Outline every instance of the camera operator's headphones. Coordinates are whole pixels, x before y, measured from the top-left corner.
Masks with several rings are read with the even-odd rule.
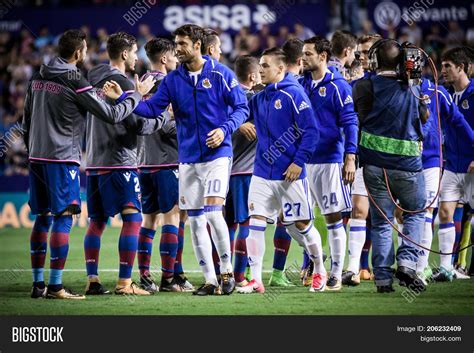
[[[398,75],[404,80],[421,78],[423,65],[424,65],[424,57],[421,50],[413,44],[406,42],[400,44],[396,41],[392,39],[380,39],[372,45],[368,53],[368,62],[369,70],[374,72],[380,68],[378,51],[382,45],[388,42],[394,42],[400,51],[400,56],[399,63],[396,69]]]
[[[370,48],[368,54],[368,62],[369,70],[373,72],[375,72],[378,68],[379,70],[379,56],[378,51],[380,47],[384,44],[388,42],[392,42],[396,43],[401,52],[402,50],[402,46],[396,41],[392,39],[380,39],[374,43]]]

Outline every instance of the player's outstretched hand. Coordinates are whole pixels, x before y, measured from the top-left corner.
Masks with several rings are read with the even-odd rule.
[[[256,133],[256,129],[254,124],[250,122],[246,122],[239,127],[239,131],[245,136],[247,140],[252,141],[254,141],[255,140],[257,136]]]
[[[468,169],[468,173],[474,173],[474,161],[472,161],[469,166]]]
[[[145,80],[141,81],[140,82],[139,78],[137,74],[135,74],[135,87],[136,91],[142,95],[142,96],[147,94],[154,86],[156,82],[155,78],[152,76],[148,76]]]
[[[102,89],[105,95],[109,98],[110,98],[114,100],[118,99],[123,93],[123,92],[119,84],[115,81],[111,80],[112,81],[107,81],[104,85]]]
[[[220,146],[224,139],[224,133],[220,127],[209,132],[207,136],[209,137],[206,140],[206,145],[210,148],[216,148]]]
[[[353,154],[347,154],[345,158],[345,159],[342,172],[342,177],[346,185],[352,183],[354,183],[353,182],[355,178],[355,155]]]
[[[292,182],[298,180],[299,176],[301,175],[302,169],[301,167],[294,163],[292,163],[283,174],[285,177],[285,181],[290,182]]]

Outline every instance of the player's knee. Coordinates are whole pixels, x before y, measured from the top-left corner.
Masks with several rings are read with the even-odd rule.
[[[179,212],[179,216],[180,222],[186,222],[188,218],[188,214],[186,210],[180,210]]]
[[[331,224],[339,221],[342,219],[342,216],[340,212],[336,212],[331,214],[325,215],[326,222]]]
[[[188,213],[189,219],[189,223],[192,229],[198,229],[196,228],[206,227],[207,221],[203,210],[190,210]]]
[[[294,223],[294,225],[299,231],[303,231],[303,230],[307,229],[311,222],[311,220],[306,220],[302,221],[298,221]]]
[[[204,200],[206,205],[223,205],[225,200],[225,199],[221,197],[212,196],[210,197],[206,197]]]
[[[351,218],[353,219],[366,220],[368,216],[368,210],[360,208],[361,207],[354,207],[352,211]]]
[[[143,214],[143,220],[142,225],[144,228],[151,229],[155,229],[158,217],[158,214]]]
[[[173,209],[168,212],[163,214],[163,223],[165,224],[169,224],[178,226],[180,218],[179,213],[177,206],[176,205]]]
[[[450,212],[449,208],[443,206],[443,204],[441,204],[441,206],[439,209],[439,218],[441,223],[445,223],[450,222],[453,220],[453,214],[454,213]]]

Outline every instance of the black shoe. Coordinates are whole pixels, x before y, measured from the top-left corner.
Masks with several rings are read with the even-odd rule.
[[[165,278],[162,278],[159,289],[160,292],[183,292],[182,288],[181,287],[176,281],[174,278],[169,279],[169,280]]]
[[[36,286],[32,286],[31,294],[31,298],[37,299],[38,298],[45,298],[46,296],[46,286],[42,287],[43,288]]]
[[[235,280],[232,273],[230,272],[228,273],[222,273],[221,276],[221,280],[220,284],[222,292],[222,294],[227,295],[229,295],[234,291],[235,287]]]
[[[417,275],[415,270],[408,268],[404,266],[399,266],[395,272],[395,276],[399,281],[401,286],[404,286],[413,291],[418,292],[422,292],[426,290],[426,286],[423,282]]]
[[[111,294],[111,291],[107,290],[100,282],[89,282],[86,288],[86,290],[85,294],[88,295],[107,295]]]
[[[360,276],[351,271],[344,271],[342,275],[342,284],[345,285],[352,286],[356,286],[360,284]]]
[[[443,267],[438,267],[440,268],[433,269],[432,281],[437,282],[452,282],[454,278],[453,273],[453,271],[449,271],[447,270]]]
[[[337,291],[341,290],[342,286],[342,284],[340,280],[339,280],[334,276],[330,276],[327,281],[326,286],[326,290],[331,291]]]
[[[175,274],[174,279],[177,284],[181,287],[182,292],[193,292],[195,289],[193,285],[192,285],[184,274],[178,275]]]
[[[193,295],[203,296],[212,295],[220,295],[220,288],[212,284],[206,283],[193,292]]]
[[[143,276],[141,277],[140,278],[140,288],[147,291],[149,293],[153,294],[158,292],[159,291],[158,287],[155,282],[151,276]]]
[[[391,285],[381,286],[377,286],[377,293],[390,293],[395,291],[392,285],[390,284]]]

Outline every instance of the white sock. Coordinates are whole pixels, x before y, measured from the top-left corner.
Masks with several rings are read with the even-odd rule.
[[[344,260],[346,249],[346,233],[343,226],[343,221],[342,220],[331,224],[327,224],[328,234],[332,264],[331,265],[331,276],[335,276],[339,280],[341,280],[343,267],[344,267]]]
[[[188,211],[194,253],[203,273],[206,282],[217,286],[218,283],[213,264],[212,253],[212,244],[206,227],[207,223],[204,213],[197,211],[196,215],[190,215],[193,213]]]
[[[440,224],[439,229],[438,235],[439,243],[439,248],[440,252],[447,253],[452,253],[455,240],[455,227],[453,222],[444,224]],[[440,255],[440,265],[449,271],[452,270],[452,254],[448,255]]]
[[[354,274],[358,274],[360,265],[360,259],[366,236],[366,220],[355,219],[351,219],[349,224],[350,228],[348,245],[348,249],[349,261],[347,270],[353,272]]]
[[[263,283],[262,278],[263,257],[265,252],[265,232],[267,224],[266,221],[257,219],[251,218],[249,224],[249,234],[246,240],[248,259],[250,267],[252,278],[258,283]]]
[[[402,245],[403,239],[400,235],[399,233],[397,235],[398,243],[398,247],[400,247]],[[398,224],[398,232],[399,232],[402,233],[403,233],[403,224]]]
[[[204,211],[206,218],[211,230],[211,235],[218,254],[220,259],[220,273],[232,273],[233,269],[231,261],[231,257],[230,240],[228,228],[222,213],[223,205],[216,205],[208,206],[204,206]]]
[[[421,245],[429,249],[431,249],[432,240],[433,236],[432,227],[432,215],[430,212],[426,212],[425,216],[424,231],[420,240],[420,245]],[[429,251],[422,249],[421,248],[421,252],[418,258],[417,268],[417,272],[421,272],[427,267],[428,263],[429,255]]]
[[[311,224],[304,230],[300,230],[293,224],[286,226],[289,235],[296,240],[299,245],[303,247],[310,257],[314,264],[314,273],[326,274],[323,261],[323,254],[321,238],[319,233],[317,229]]]

